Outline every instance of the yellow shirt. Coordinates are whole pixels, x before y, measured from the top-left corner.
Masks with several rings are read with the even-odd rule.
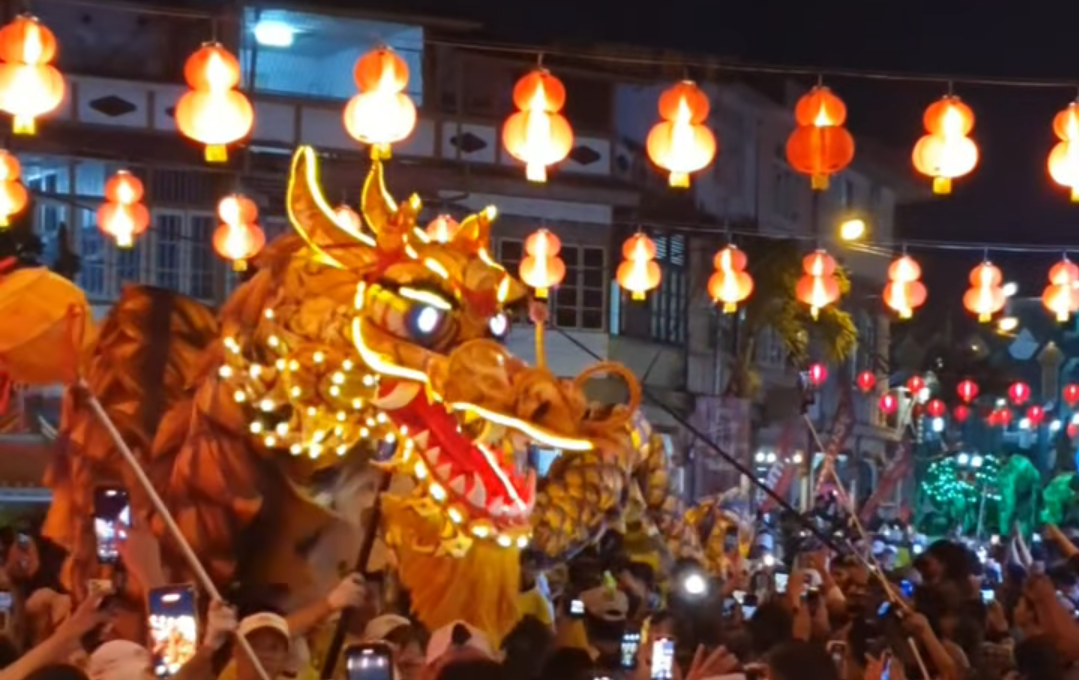
[[[554,621],[554,613],[552,604],[545,598],[538,588],[535,587],[527,591],[519,593],[517,597],[517,601],[519,612],[522,617],[528,615],[532,616],[549,626],[553,625]]]

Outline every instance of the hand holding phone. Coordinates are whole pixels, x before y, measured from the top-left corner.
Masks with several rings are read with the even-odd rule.
[[[194,656],[198,648],[198,632],[196,594],[194,585],[175,585],[151,589],[148,595],[149,615],[148,619],[154,676],[161,678],[171,677],[189,660]]]
[[[366,643],[362,644],[351,645],[345,649],[344,655],[347,680],[393,680],[394,673],[393,656],[392,649],[384,643]]]
[[[131,527],[129,496],[124,488],[104,486],[95,489],[94,500],[94,528],[97,547],[97,555],[100,562],[106,564],[116,564],[119,560],[119,545],[126,537],[127,529]]]
[[[652,644],[651,671],[651,680],[673,680],[674,676],[674,664],[675,644],[673,639],[668,637],[659,637]]]
[[[585,606],[582,600],[577,598],[575,598],[570,600],[568,612],[570,617],[576,619],[584,618],[585,613]]]
[[[623,670],[635,670],[637,667],[637,659],[642,638],[641,631],[637,630],[626,630],[623,634],[620,646],[620,665]]]

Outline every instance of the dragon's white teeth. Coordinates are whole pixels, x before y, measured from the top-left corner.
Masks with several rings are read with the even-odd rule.
[[[396,410],[408,405],[420,392],[420,386],[418,383],[406,382],[399,382],[387,393],[371,399],[371,403],[380,408],[387,410]]]
[[[440,448],[436,446],[426,450],[424,456],[432,468],[437,467],[439,464],[441,452]]]
[[[429,430],[425,430],[415,435],[412,439],[415,445],[418,449],[423,450],[427,449],[429,438]]]
[[[448,480],[453,471],[453,466],[449,463],[445,463],[435,468],[435,473],[439,478],[444,480]]]
[[[472,479],[472,484],[467,497],[468,502],[476,508],[485,509],[487,498],[486,489],[482,481],[478,475],[473,472]]]
[[[459,495],[463,495],[466,490],[466,478],[462,475],[460,475],[449,482],[449,488]]]

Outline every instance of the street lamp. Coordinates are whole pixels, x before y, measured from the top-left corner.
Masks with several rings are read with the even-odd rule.
[[[866,235],[868,228],[864,219],[858,218],[850,218],[841,222],[839,226],[839,234],[841,239],[848,242],[860,240]]]

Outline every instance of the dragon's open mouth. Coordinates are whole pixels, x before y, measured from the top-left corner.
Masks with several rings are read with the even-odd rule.
[[[488,520],[494,532],[527,524],[535,503],[536,487],[536,472],[530,469],[523,475],[517,471],[513,461],[506,461],[501,454],[483,443],[472,439],[463,431],[458,419],[440,403],[432,403],[427,390],[417,383],[383,379],[377,403],[402,433],[407,433],[414,445],[413,455],[419,458],[413,470],[418,479],[430,476],[430,491],[434,500],[447,503],[451,519],[460,523],[470,520],[474,534],[478,526],[483,534],[483,524],[477,524],[475,520]]]

